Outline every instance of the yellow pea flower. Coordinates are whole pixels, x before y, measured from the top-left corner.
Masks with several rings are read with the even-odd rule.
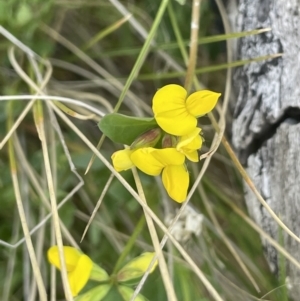
[[[151,252],[146,252],[128,262],[118,273],[117,276],[118,281],[122,282],[138,278],[142,276],[146,271],[155,255],[155,253]],[[152,268],[149,273],[153,272],[157,265],[157,259],[156,261]]]
[[[64,246],[63,249],[67,272],[68,272],[68,279],[71,290],[73,296],[77,296],[80,291],[81,291],[88,281],[92,270],[93,264],[92,260],[86,255],[82,253],[75,248],[67,246]],[[60,263],[58,250],[58,246],[53,246],[48,250],[47,254],[49,262],[57,268],[59,269],[61,268]]]
[[[215,106],[221,94],[207,90],[196,91],[187,97],[187,92],[182,86],[171,84],[163,87],[156,92],[153,98],[153,103],[152,107],[154,114],[154,116],[159,126],[165,131],[173,135],[180,136],[186,135],[193,131],[197,125],[197,120],[196,118],[204,115],[211,111]]]
[[[116,152],[111,155],[113,165],[116,171],[120,172],[121,171],[127,170],[133,167],[134,166],[132,162],[130,157],[133,151],[133,150],[128,149],[124,149]]]
[[[138,168],[145,173],[149,175],[156,176],[162,172],[162,181],[165,188],[170,197],[176,201],[180,203],[186,199],[187,191],[189,184],[189,175],[186,169],[184,164],[185,158],[184,154],[178,151],[174,148],[154,149],[156,148],[142,148],[135,151],[131,154],[131,159],[134,165]]]
[[[202,139],[199,134],[200,134],[201,130],[200,128],[195,128],[192,132],[187,135],[186,135],[179,137],[179,140],[176,146],[176,148],[178,151],[183,153],[190,161],[197,162],[199,161],[198,152],[196,151],[202,147]]]

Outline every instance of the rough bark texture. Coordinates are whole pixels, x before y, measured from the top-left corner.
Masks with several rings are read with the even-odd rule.
[[[247,37],[238,41],[235,48],[238,59],[246,59],[281,52],[285,52],[283,57],[260,63],[252,63],[235,71],[234,78],[234,89],[236,99],[232,129],[232,142],[242,163],[247,167],[247,171],[264,198],[275,212],[296,235],[300,237],[300,26],[300,0],[230,0],[228,4],[234,31],[245,31],[260,28],[271,27],[272,31],[256,36]],[[279,240],[278,226],[260,204],[251,191],[245,186],[246,201],[251,215],[259,225],[275,239]],[[287,274],[293,286],[290,292],[293,300],[300,300],[300,270],[287,261]],[[284,247],[300,262],[300,244],[284,233]],[[274,248],[264,242],[266,254],[272,270],[278,274],[278,254]]]

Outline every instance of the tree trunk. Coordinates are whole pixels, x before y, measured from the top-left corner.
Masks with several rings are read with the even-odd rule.
[[[246,167],[249,175],[264,198],[273,210],[296,235],[300,236],[300,26],[300,0],[230,0],[228,6],[234,31],[244,31],[261,28],[270,27],[273,31],[241,39],[237,42],[235,51],[237,59],[244,59],[283,52],[283,57],[262,62],[250,64],[236,70],[234,76],[235,103],[232,130],[232,143],[241,161]],[[283,231],[279,232],[277,225],[245,184],[245,196],[249,212],[257,223],[277,241]],[[295,300],[300,300],[300,271],[287,260],[286,265],[286,272],[292,285],[290,292],[291,297]],[[278,254],[272,246],[263,241],[267,258],[273,273],[279,273]],[[300,262],[300,244],[284,233],[283,246]]]

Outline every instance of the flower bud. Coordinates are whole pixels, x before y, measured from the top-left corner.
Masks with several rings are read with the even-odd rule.
[[[154,147],[157,143],[159,140],[161,136],[161,130],[160,128],[157,128],[149,130],[141,135],[131,144],[130,149],[133,150],[141,148],[150,147]]]
[[[162,139],[162,148],[171,148],[176,146],[177,142],[177,138],[174,136],[169,134],[165,134],[163,138]]]
[[[128,262],[118,273],[117,276],[118,282],[122,282],[138,278],[142,276],[146,271],[155,255],[156,254],[152,252],[146,252]],[[154,271],[154,270],[157,265],[157,260],[156,260],[150,271],[150,273]]]

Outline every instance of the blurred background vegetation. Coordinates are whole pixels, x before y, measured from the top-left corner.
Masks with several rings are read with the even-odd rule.
[[[123,86],[135,63],[158,10],[161,0],[110,1],[102,0],[0,0],[0,23],[4,28],[38,55],[51,63],[53,72],[46,86],[45,94],[68,97],[79,100],[107,113],[116,105]],[[246,221],[243,214],[247,214],[243,199],[243,187],[241,177],[221,144],[211,161],[198,189],[193,195],[190,204],[197,214],[204,214],[201,235],[190,234],[187,239],[180,242],[224,300],[287,300],[283,270],[278,280],[271,274],[265,261],[259,236]],[[93,153],[67,125],[59,120],[59,125],[76,171],[84,179],[84,185],[71,196],[59,210],[59,216],[75,241],[85,253],[110,273],[143,215],[143,209],[118,180],[114,178],[105,195],[101,206],[81,244],[80,240],[90,216],[111,174],[104,164],[97,158],[88,173],[84,174]],[[188,49],[190,34],[191,0],[181,4],[177,1],[171,0],[155,36],[155,40],[137,78],[133,82],[119,111],[129,115],[151,115],[151,99],[158,88],[170,83],[183,84],[186,69],[174,30],[174,21]],[[0,224],[0,273],[3,277],[0,286],[0,300],[39,300],[20,222],[9,164],[8,143],[2,145],[0,156],[0,193],[1,197]],[[29,228],[33,229],[50,212],[28,173],[30,167],[47,199],[48,193],[42,151],[32,110],[30,110],[17,128],[13,142],[16,149],[16,161],[22,199]],[[48,137],[52,171],[54,175],[57,201],[61,202],[80,183],[72,171],[60,139],[53,131],[55,125],[49,116],[45,106],[46,133]],[[178,300],[191,301],[213,300],[204,286],[172,245],[168,244],[165,248]],[[0,95],[26,95],[34,93],[12,66],[8,53],[13,43],[0,34]],[[156,179],[140,174],[149,206],[163,222],[181,206],[166,198]],[[47,291],[50,294],[50,268],[45,255],[48,248],[54,243],[52,222],[49,220],[31,235]],[[199,39],[224,33],[222,20],[217,6],[214,1],[202,0],[201,5],[201,21]],[[226,41],[199,45],[197,69],[226,63]],[[25,108],[27,101],[17,101],[0,101],[0,137],[2,141],[8,131],[8,119],[15,121]],[[159,268],[146,281],[141,293],[150,300],[162,301],[167,299]],[[226,69],[203,73],[197,75],[202,84],[212,90],[225,93]],[[97,126],[99,117],[83,120],[69,117],[95,146],[102,135]],[[126,260],[134,257],[145,251],[154,251],[146,225],[144,225]],[[228,248],[220,229],[226,236],[230,244],[239,255],[260,288],[260,293],[255,288]],[[35,81],[32,66],[21,49],[15,46],[14,56],[21,68]],[[202,153],[208,150],[215,132],[208,118],[200,119],[205,141]],[[106,139],[99,151],[109,160],[112,153],[122,147]],[[57,276],[57,300],[64,300],[60,276]],[[197,176],[202,165],[201,161],[196,167],[189,166],[192,179]],[[125,179],[135,188],[131,171],[121,173]],[[73,104],[66,104],[75,111],[87,116],[87,111]],[[104,300],[122,300],[114,294],[109,294]],[[44,66],[39,65],[41,72],[45,72]],[[164,234],[157,228],[160,238]],[[211,211],[215,215],[217,222],[212,218]],[[131,18],[123,18],[131,12]],[[226,119],[230,125],[230,114]],[[65,238],[65,244],[72,243]],[[12,113],[7,109],[11,105]]]

